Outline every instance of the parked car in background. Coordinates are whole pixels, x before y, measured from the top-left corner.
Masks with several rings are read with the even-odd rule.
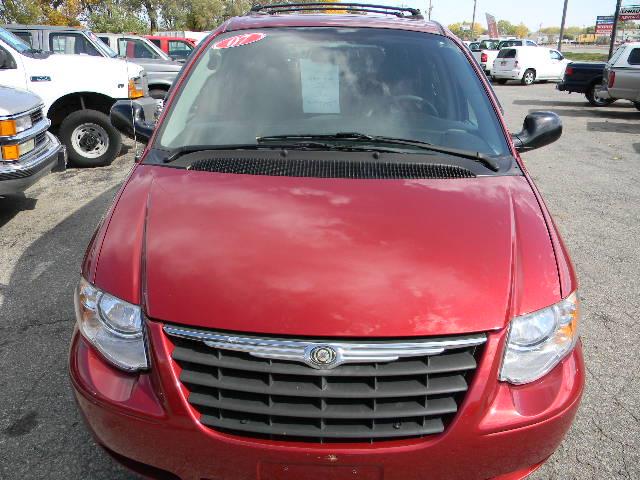
[[[22,90],[0,86],[0,196],[18,193],[22,192],[42,177],[52,171],[63,171],[66,167],[66,153],[65,148],[56,137],[47,131],[52,122],[43,115],[44,106],[41,99],[33,93]],[[0,64],[4,63],[6,54],[0,49]]]
[[[119,59],[85,55],[59,55],[36,50],[5,29],[0,28],[0,52],[2,62],[0,66],[0,85],[31,91],[41,97],[44,103],[43,114],[52,122],[52,130],[67,148],[70,162],[77,166],[96,166],[110,164],[120,152],[122,142],[120,133],[111,125],[108,115],[111,106],[119,99],[135,99],[143,109],[148,118],[152,118],[157,101],[148,96],[146,74],[141,66]],[[73,42],[85,42],[81,36],[69,41]]]
[[[566,66],[571,62],[556,50],[540,47],[524,46],[522,47],[511,47],[500,50],[493,66],[492,77],[497,83],[504,84],[511,80],[518,80],[524,85],[531,85],[537,81],[561,81],[564,77]]]
[[[561,83],[557,84],[556,88],[560,91],[572,93],[579,93],[584,94],[591,105],[598,107],[610,105],[616,100],[610,99],[603,99],[596,96],[596,90],[601,87],[604,75],[604,70],[607,63],[597,62],[572,62],[567,65],[564,77]]]
[[[499,51],[503,48],[515,46],[531,46],[533,47],[538,46],[535,42],[525,39],[511,39],[507,40],[501,40],[497,43],[492,40],[485,41],[486,48],[483,48],[481,41],[480,50],[479,61],[485,72],[491,78],[495,60],[497,58]]]
[[[595,92],[597,97],[604,100],[628,100],[634,103],[637,109],[640,110],[640,42],[631,42],[622,45],[617,49],[605,67],[602,86]]]
[[[130,34],[96,33],[96,37],[106,44],[121,56],[130,59],[145,68],[147,75],[150,96],[157,99],[164,99],[173,82],[182,68],[182,64],[172,60],[169,56],[154,44],[144,37]]]
[[[489,62],[490,52],[498,52],[499,39],[487,39],[479,42],[478,46],[474,49],[472,51],[474,57],[480,65],[486,74],[490,76],[493,64]],[[492,53],[491,54],[492,58],[495,58]]]
[[[487,79],[458,38],[410,8],[375,7],[376,14],[331,14],[283,14],[287,5],[254,7],[254,13],[226,21],[199,46],[154,132],[125,101],[112,106],[111,119],[125,132],[150,142],[88,246],[75,296],[77,323],[69,353],[69,370],[77,404],[97,443],[116,459],[145,477],[169,479],[270,480],[453,480],[523,480],[555,451],[571,424],[580,402],[585,373],[578,334],[579,312],[576,277],[557,230],[518,153],[547,145],[561,136],[562,122],[553,112],[529,113],[520,132],[509,134]]]
[[[193,39],[178,37],[155,35],[146,35],[144,36],[157,46],[168,55],[171,59],[182,62],[184,63],[194,49],[196,44]]]
[[[74,54],[113,58],[117,58],[117,53],[102,42],[89,30],[75,27],[40,25],[9,24],[4,26],[5,29],[13,33],[24,41],[34,49],[44,51],[61,54]]]
[[[471,52],[479,51],[480,46],[480,42],[470,42],[468,45],[469,50],[473,51]]]

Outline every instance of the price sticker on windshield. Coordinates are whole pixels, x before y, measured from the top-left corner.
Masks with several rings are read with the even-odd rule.
[[[266,36],[266,34],[258,32],[250,33],[232,36],[214,43],[213,49],[224,49],[236,47],[245,45],[257,42],[264,39]]]

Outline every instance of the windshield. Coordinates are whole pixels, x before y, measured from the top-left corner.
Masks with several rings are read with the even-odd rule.
[[[358,132],[367,135],[393,137],[479,152],[489,155],[507,155],[509,151],[495,112],[479,79],[463,52],[450,40],[441,36],[416,32],[376,29],[316,28],[272,29],[241,33],[233,32],[217,37],[200,57],[186,80],[160,129],[159,148],[172,149],[197,145],[221,145],[256,144],[256,137],[283,135],[330,135],[339,132]]]
[[[118,56],[116,52],[112,49],[104,42],[97,37],[93,32],[87,31],[87,35],[92,41],[93,39],[94,46],[107,56],[113,58]]]
[[[0,39],[18,52],[23,52],[31,50],[31,47],[24,41],[12,33],[0,27]]]
[[[480,42],[480,49],[483,50],[497,50],[500,42],[496,40],[484,40]]]

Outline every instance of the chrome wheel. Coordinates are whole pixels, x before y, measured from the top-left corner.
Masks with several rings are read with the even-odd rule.
[[[524,81],[525,85],[531,85],[533,84],[535,80],[535,76],[534,72],[530,71],[526,71],[524,75]]]
[[[109,147],[109,137],[107,131],[102,127],[94,123],[83,123],[74,129],[71,136],[71,142],[75,151],[87,158],[96,158],[105,154]]]

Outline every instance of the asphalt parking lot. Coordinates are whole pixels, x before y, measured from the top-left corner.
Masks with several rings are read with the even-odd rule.
[[[495,87],[512,131],[518,131],[527,112],[537,110],[554,110],[562,116],[565,128],[564,136],[554,145],[526,154],[525,163],[538,184],[572,254],[580,280],[583,305],[582,335],[587,369],[587,385],[581,408],[566,441],[533,479],[640,479],[640,325],[636,320],[640,313],[640,290],[636,283],[640,266],[640,113],[627,101],[602,110],[589,107],[584,97],[557,92],[551,83],[525,87],[516,84]],[[109,167],[87,170],[72,169],[46,177],[20,197],[0,199],[0,433],[0,479],[133,479],[131,475],[113,463],[95,444],[84,427],[73,402],[66,370],[66,353],[74,322],[72,291],[78,279],[81,257],[94,229],[132,165],[135,151],[129,142],[126,152]]]

